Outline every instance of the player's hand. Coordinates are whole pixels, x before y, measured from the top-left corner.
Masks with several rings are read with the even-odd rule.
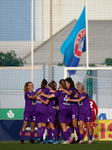
[[[84,93],[87,93],[86,89],[85,91],[84,89]]]
[[[39,95],[39,96],[43,96],[44,93],[42,91]]]
[[[57,111],[58,109],[59,111],[59,106],[58,105],[55,107]]]
[[[66,97],[66,100],[69,101],[70,101],[70,97]]]
[[[39,94],[43,91],[40,89],[39,92]]]
[[[36,98],[37,100],[41,100],[40,96],[37,96]]]
[[[95,120],[98,121],[99,119],[97,114]]]

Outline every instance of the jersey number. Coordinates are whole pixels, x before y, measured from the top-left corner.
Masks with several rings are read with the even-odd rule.
[[[90,101],[90,107],[93,108],[93,103],[94,102]]]

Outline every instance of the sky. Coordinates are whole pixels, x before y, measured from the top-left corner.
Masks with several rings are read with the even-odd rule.
[[[31,4],[30,6],[31,0],[0,0],[0,41],[27,41],[31,40],[31,22]]]

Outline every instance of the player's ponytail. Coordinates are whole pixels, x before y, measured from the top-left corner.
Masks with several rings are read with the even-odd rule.
[[[28,81],[30,82],[26,82],[24,86],[24,92],[25,94],[28,90],[28,84],[33,82]]]
[[[59,82],[64,90],[65,88],[66,90],[66,84],[64,79],[61,79]]]
[[[47,84],[47,80],[45,79],[43,79],[41,84],[41,88],[44,89]]]

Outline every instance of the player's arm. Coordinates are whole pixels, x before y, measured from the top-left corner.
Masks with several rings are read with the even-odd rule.
[[[42,100],[39,95],[38,97],[37,95],[36,99],[39,100],[46,105],[48,105],[48,104],[50,100],[48,99],[45,100],[47,101]]]
[[[65,98],[68,100],[66,101],[76,102],[80,102],[86,98],[84,97],[79,98],[81,99],[70,99],[70,97]]]
[[[59,91],[63,91],[68,95],[70,96],[73,92],[72,90],[68,91],[62,88],[59,88]]]
[[[51,93],[55,93],[57,91],[52,90],[51,88],[50,91]]]
[[[41,92],[41,90],[39,90],[34,96],[30,95],[28,98],[32,100],[34,100]]]
[[[98,108],[95,102],[94,103],[94,107],[96,111],[96,120],[98,120]]]
[[[53,94],[49,95],[42,93],[41,92],[40,96],[44,96],[46,98],[50,99],[56,96]]]

